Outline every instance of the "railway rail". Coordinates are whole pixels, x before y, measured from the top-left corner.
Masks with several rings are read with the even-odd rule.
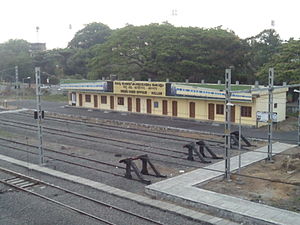
[[[72,131],[70,130],[60,129],[43,126],[44,132],[54,135],[62,136],[68,138],[85,141],[88,141],[96,143],[107,144],[106,140],[107,141],[111,141],[110,145],[115,147],[122,148],[129,150],[134,151],[145,153],[150,153],[156,155],[168,157],[178,159],[183,159],[182,156],[177,156],[159,152],[155,152],[147,149],[161,150],[167,152],[183,155],[185,151],[181,150],[177,150],[156,146],[151,146],[144,144],[138,143],[134,141],[123,140],[115,138],[112,138],[101,136]],[[0,121],[3,125],[12,126],[27,130],[36,131],[35,125],[27,123],[5,119]],[[221,147],[219,146],[213,146],[216,147]]]
[[[79,198],[96,204],[99,206],[105,207],[125,214],[141,221],[147,222],[147,224],[163,225],[163,223],[156,221],[152,219],[138,214],[111,204],[106,203],[104,202],[79,193],[56,185],[45,182],[41,180],[18,173],[17,172],[0,167],[0,171],[9,175],[13,176],[6,179],[0,179],[0,183],[11,187],[18,190],[40,198],[48,202],[53,203],[62,207],[93,219],[105,224],[113,225],[117,225],[117,223],[108,220],[75,207],[54,199],[41,194],[32,190],[34,185],[42,185],[53,188]]]

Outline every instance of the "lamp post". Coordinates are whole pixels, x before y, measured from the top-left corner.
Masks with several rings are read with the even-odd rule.
[[[295,88],[294,92],[297,93],[298,93],[298,146],[300,146],[300,90],[296,90]]]
[[[238,173],[240,176],[241,162],[241,135],[242,131],[241,126],[241,116],[242,118],[241,107],[243,107],[239,104],[227,103],[227,105],[232,107],[233,106],[235,105],[239,107],[239,130],[238,145],[238,153],[239,151],[238,160]]]
[[[30,80],[32,78],[30,77],[26,77],[28,78],[23,78],[22,80],[23,86],[22,90],[23,94],[23,100],[24,98],[24,93],[25,85],[24,81],[26,80]]]

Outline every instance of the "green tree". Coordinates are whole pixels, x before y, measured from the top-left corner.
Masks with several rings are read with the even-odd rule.
[[[287,43],[282,44],[282,45],[279,49],[278,53],[274,55],[271,59],[269,63],[265,64],[259,71],[257,75],[260,80],[265,83],[267,82],[268,72],[268,68],[274,68],[275,72],[275,84],[282,84],[282,82],[286,82],[292,84],[296,84],[300,83],[300,40],[294,40],[290,39]]]
[[[0,44],[0,71],[2,71],[0,75],[4,80],[9,81],[15,81],[15,71],[14,66],[18,66],[19,77],[19,81],[26,77],[31,76],[34,74],[33,60],[30,54],[30,49],[29,44],[27,41],[23,40],[9,40],[9,41],[2,44]]]
[[[86,49],[92,47],[93,45],[100,44],[104,43],[110,36],[112,31],[111,30],[107,25],[101,23],[97,23],[95,22],[87,25],[82,29],[77,32],[74,37],[69,43],[68,47],[71,48],[84,48]]]
[[[277,53],[282,43],[282,41],[280,38],[279,34],[273,29],[266,29],[261,32],[257,35],[246,39],[246,41],[249,45],[248,55],[247,59],[249,67],[252,71],[252,73],[256,73],[264,64],[269,62],[273,55]]]
[[[208,29],[194,28],[190,27],[186,28],[182,27],[178,28],[166,23],[162,24],[153,24],[137,27],[130,25],[124,28],[114,31],[109,40],[101,45],[95,46],[92,51],[95,56],[89,62],[89,77],[95,79],[112,74],[117,74],[120,79],[129,79],[132,77],[139,79],[153,78],[155,80],[162,80],[169,78],[174,81],[182,81],[187,78],[192,81],[197,82],[203,79],[214,82],[218,79],[223,79],[224,69],[230,66],[235,66],[238,70],[243,67],[244,61],[244,44],[233,32],[229,32],[220,28]]]

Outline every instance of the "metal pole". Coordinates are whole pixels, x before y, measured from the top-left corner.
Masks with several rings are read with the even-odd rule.
[[[225,176],[224,174],[225,179],[230,180],[230,152],[231,143],[230,145],[231,140],[230,133],[232,132],[230,131],[231,125],[231,121],[230,112],[231,108],[230,104],[230,100],[231,92],[230,94],[231,88],[231,69],[226,69],[225,72],[225,105],[226,109],[225,122],[225,132],[224,130],[225,138]]]
[[[269,68],[268,85],[268,92],[269,96],[268,107],[268,155],[267,159],[268,161],[272,161],[272,139],[273,121],[273,94],[274,76],[274,68]]]
[[[38,67],[35,68],[36,84],[36,88],[37,106],[37,114],[38,118],[37,119],[38,135],[39,145],[38,144],[39,152],[39,163],[41,167],[44,163],[44,153],[42,143],[42,118],[41,101],[40,97],[41,95],[41,91],[40,87],[41,83],[40,74],[40,68]]]
[[[18,85],[18,66],[15,66],[15,82],[16,92],[17,100],[19,96]]]
[[[242,133],[241,126],[241,105],[239,105],[240,114],[239,117],[239,141],[238,145],[239,151],[239,160],[238,167],[239,165],[238,169],[238,173],[240,176],[241,162],[241,131]]]
[[[294,92],[298,93],[298,146],[300,146],[300,90],[294,90]]]

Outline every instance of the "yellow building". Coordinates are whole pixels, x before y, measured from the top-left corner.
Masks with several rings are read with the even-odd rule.
[[[73,83],[61,84],[61,88],[68,91],[69,95],[69,105],[97,109],[123,111],[137,113],[150,114],[160,116],[167,116],[208,121],[224,122],[225,108],[224,104],[225,98],[224,85],[208,84],[176,83],[139,81],[99,81],[93,82]],[[235,123],[239,123],[239,116],[241,116],[242,124],[246,125],[261,126],[267,124],[261,121],[266,121],[268,109],[268,90],[262,90],[260,91],[254,91],[250,93],[232,93],[231,98],[231,102],[235,105],[231,107],[231,121]],[[286,96],[287,88],[284,87],[273,90],[274,114],[274,121],[279,122],[285,120],[286,114]],[[249,85],[232,85],[232,90],[247,90],[255,88]]]

